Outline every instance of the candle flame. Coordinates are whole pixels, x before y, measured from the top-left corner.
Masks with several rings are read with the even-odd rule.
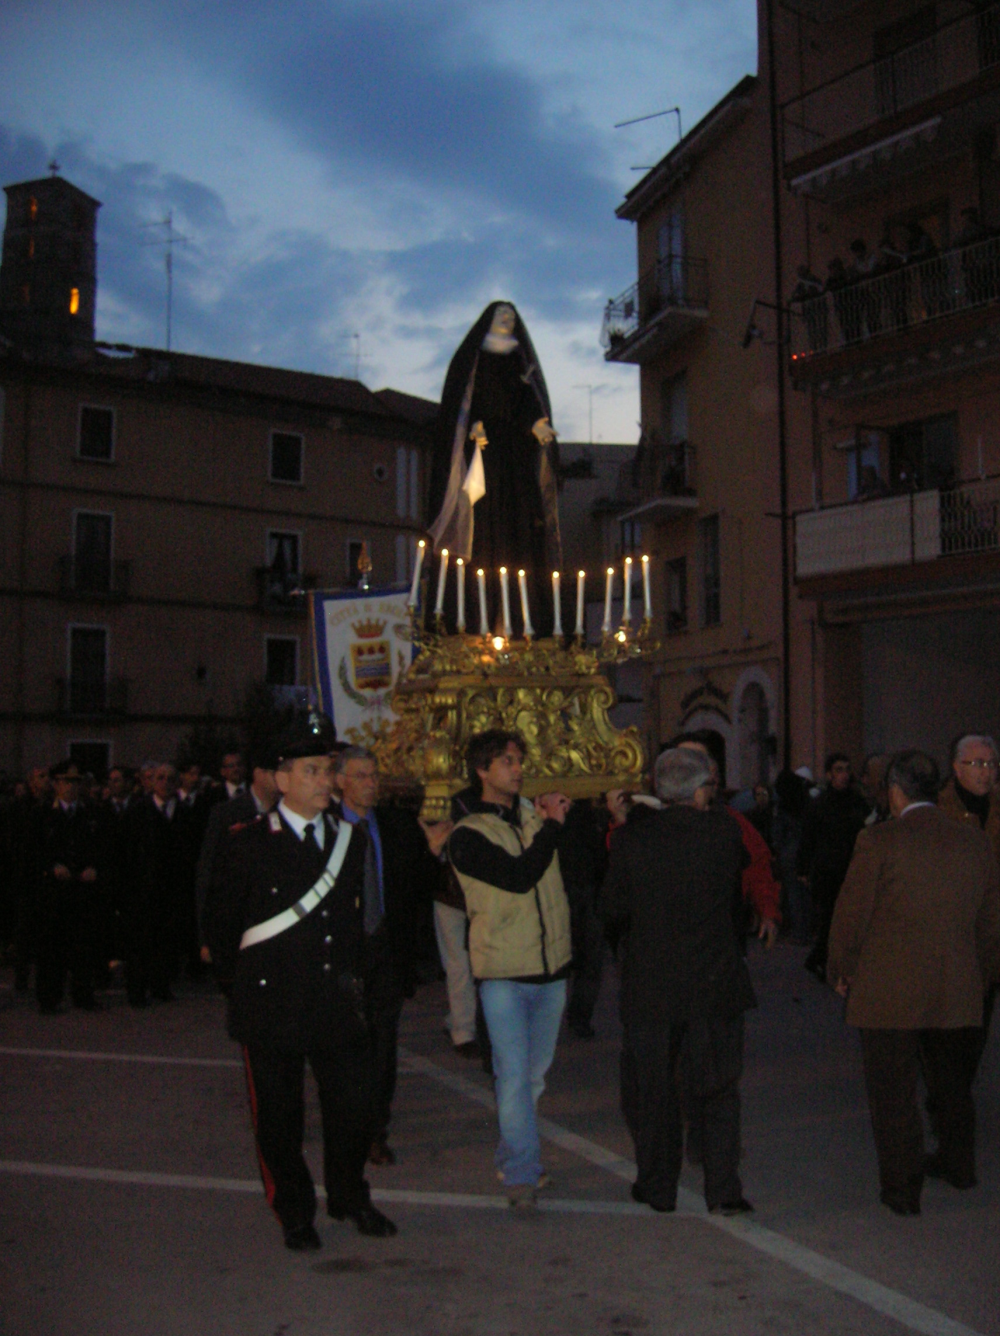
[[[525,570],[521,569],[518,572],[518,577],[520,578],[525,576]]]
[[[459,566],[464,566],[464,560],[459,556],[456,560],[456,564]]]
[[[616,640],[624,644],[627,638],[625,630],[619,630],[616,634]]]
[[[643,555],[640,560],[644,563],[648,563],[650,559],[648,555]]]
[[[500,569],[500,574],[505,574],[507,573],[507,569],[505,566],[501,566]]]
[[[608,567],[606,573],[610,575],[614,575],[614,568],[612,567]]]
[[[443,548],[440,554],[442,558],[449,556],[449,551],[447,548]]]
[[[629,556],[625,558],[625,563],[627,566],[633,564],[633,557]]]
[[[419,540],[418,542],[418,546],[419,548],[423,548],[427,545],[426,544],[425,540]]]
[[[484,569],[482,568],[478,568],[477,571],[477,576],[483,576],[484,574]]]
[[[578,572],[578,577],[584,578],[585,576],[585,571],[581,570],[579,571]]]
[[[493,637],[492,642],[494,649],[498,652],[503,649],[505,642],[504,638],[498,635]]]

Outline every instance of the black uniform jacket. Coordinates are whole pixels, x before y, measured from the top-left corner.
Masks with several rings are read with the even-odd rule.
[[[29,833],[31,868],[37,883],[43,888],[54,881],[54,868],[61,864],[68,868],[75,882],[87,868],[93,868],[102,876],[107,862],[107,835],[101,813],[96,806],[77,803],[71,813],[57,803],[46,802],[33,810],[30,818]]]
[[[300,1052],[331,1049],[364,1036],[362,984],[364,835],[354,831],[336,884],[314,911],[277,935],[240,951],[243,931],[290,908],[319,880],[334,846],[338,827],[327,814],[324,850],[319,854],[302,842],[275,811],[233,835],[228,845],[226,874],[210,886],[204,912],[205,937],[220,977],[233,980],[229,1006],[229,1032],[240,1043]]]
[[[623,933],[620,1005],[623,1024],[674,1023],[696,1016],[735,1015],[755,1005],[753,989],[733,923],[732,906],[747,857],[737,822],[722,809],[702,811],[686,805],[673,805],[620,829],[613,841],[609,869],[599,897],[599,908],[609,928]]]

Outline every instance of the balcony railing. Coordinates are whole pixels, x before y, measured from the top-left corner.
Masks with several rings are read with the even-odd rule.
[[[946,556],[1000,551],[1000,477],[960,484],[947,490],[929,490],[803,512],[795,517],[796,577],[800,579],[849,571],[914,564]]]
[[[59,558],[60,593],[62,597],[77,597],[81,596],[123,600],[128,597],[131,574],[131,561],[117,560],[101,555],[65,554]]]
[[[96,717],[121,716],[127,714],[128,698],[128,681],[122,677],[99,679],[71,677],[57,679],[57,710],[60,715],[78,717]]]
[[[1000,64],[1000,4],[969,14],[939,28],[935,33],[889,56],[868,61],[783,104],[783,120],[784,160],[787,164],[863,130],[975,79],[981,72]]]
[[[608,302],[604,314],[601,333],[601,343],[611,356],[666,312],[705,312],[708,304],[708,269],[706,259],[668,256],[660,260],[635,283],[617,298]]]
[[[307,609],[306,592],[316,587],[318,576],[277,571],[269,567],[256,568],[258,610],[268,614],[278,613],[288,615],[305,615]]]
[[[843,348],[919,326],[951,314],[983,306],[1000,299],[1000,236],[941,253],[936,256],[839,287],[797,304],[803,320],[794,322],[793,336],[797,349],[791,357],[794,372],[812,355]]]

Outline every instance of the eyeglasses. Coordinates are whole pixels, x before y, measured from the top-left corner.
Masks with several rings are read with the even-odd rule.
[[[972,758],[974,759],[961,760],[958,764],[968,766],[974,769],[981,770],[997,771],[998,767],[998,761],[994,759],[990,759]]]

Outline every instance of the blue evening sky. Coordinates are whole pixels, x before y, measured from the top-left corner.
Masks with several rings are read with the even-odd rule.
[[[54,154],[64,176],[100,200],[98,338],[156,346],[165,338],[164,252],[152,244],[169,209],[185,243],[175,248],[174,347],[180,350],[335,374],[437,398],[452,351],[486,303],[501,296],[515,302],[530,329],[551,391],[555,427],[563,439],[587,439],[590,384],[595,440],[637,439],[638,369],[604,364],[598,340],[603,304],[635,280],[634,226],[613,217],[625,190],[676,141],[676,116],[616,131],[614,122],[679,104],[687,130],[756,62],[755,0],[419,0],[169,0],[4,0],[0,9],[0,185],[41,175]]]

